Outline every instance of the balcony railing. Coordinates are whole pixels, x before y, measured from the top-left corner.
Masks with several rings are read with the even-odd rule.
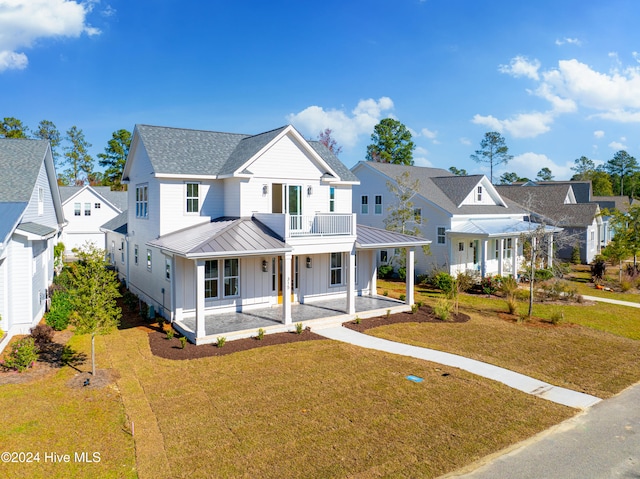
[[[297,215],[289,215],[289,234],[291,237],[302,236],[324,236],[351,235],[353,231],[353,214],[316,214],[311,216]]]

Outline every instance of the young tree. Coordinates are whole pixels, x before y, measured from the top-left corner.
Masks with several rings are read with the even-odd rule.
[[[514,157],[508,154],[508,147],[506,146],[505,139],[497,132],[486,132],[484,138],[481,142],[481,150],[476,150],[475,154],[470,155],[470,158],[476,162],[481,163],[488,163],[490,166],[490,180],[493,184],[493,168],[502,164],[506,164]]]
[[[619,178],[620,184],[619,195],[624,195],[624,178],[631,175],[640,169],[637,160],[626,152],[625,150],[620,150],[615,154],[613,158],[604,165],[605,170],[613,177]]]
[[[74,125],[68,130],[66,139],[71,145],[67,147],[64,155],[69,166],[65,173],[70,185],[83,185],[93,170],[93,158],[89,155],[88,150],[92,145],[86,141],[83,131]]]
[[[91,334],[92,375],[95,375],[95,336],[106,334],[118,326],[121,315],[121,309],[117,306],[116,299],[121,296],[118,289],[117,272],[108,270],[104,250],[96,248],[92,243],[88,243],[81,249],[73,249],[80,260],[71,266],[71,299],[74,310],[71,315],[70,322],[74,325],[76,334]]]
[[[319,133],[318,137],[318,141],[326,146],[334,155],[338,156],[342,151],[342,146],[339,146],[336,141],[332,138],[331,133],[332,135],[332,129],[326,128],[325,130]]]
[[[536,178],[537,181],[551,181],[554,177],[551,171],[548,167],[545,167],[538,171]]]
[[[116,190],[123,190],[125,186],[121,184],[121,179],[131,142],[131,133],[124,128],[112,133],[112,137],[109,141],[104,153],[99,153],[98,156],[100,166],[106,167],[104,174],[104,184],[110,186]]]
[[[367,146],[366,160],[379,162],[396,164],[413,165],[413,161],[412,156],[415,145],[412,140],[411,132],[407,129],[405,125],[398,121],[390,118],[385,118],[378,123],[374,128],[374,132],[371,136],[372,144]]]
[[[61,141],[61,135],[54,123],[48,120],[43,120],[38,124],[38,128],[33,133],[34,137],[40,139],[49,141],[51,146],[52,154],[56,168],[59,168],[60,155],[58,151]]]
[[[596,169],[595,164],[592,160],[585,156],[582,156],[578,159],[574,160],[574,166],[570,168],[575,172],[575,173],[571,179],[573,181],[585,181],[591,179],[591,175]]]
[[[628,251],[628,256],[633,256],[634,264],[635,268],[637,265],[637,257],[640,252],[640,203],[636,203],[630,207],[626,213],[618,210],[611,210],[613,211],[604,210],[602,214],[611,216],[610,225],[614,232],[614,240],[620,244],[619,249]]]
[[[517,173],[513,172],[505,172],[505,173],[501,175],[499,180],[499,184],[504,185],[508,185],[512,184],[521,180],[521,179]]]
[[[11,138],[24,139],[28,138],[28,129],[20,120],[13,117],[5,117],[0,124],[0,137],[5,138]]]
[[[466,170],[467,169],[458,169],[457,167],[453,166],[452,165],[449,169],[450,172],[457,176],[467,176],[468,174]]]

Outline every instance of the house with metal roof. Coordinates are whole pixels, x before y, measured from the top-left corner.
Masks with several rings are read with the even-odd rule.
[[[234,330],[253,328],[255,321],[237,322],[238,317],[258,319],[266,309],[280,326],[288,327],[300,318],[296,316],[299,305],[318,305],[327,300],[340,303],[338,314],[353,317],[357,311],[357,298],[376,296],[376,250],[383,247],[406,248],[408,258],[413,258],[415,248],[427,244],[429,240],[368,228],[359,228],[351,208],[352,189],[360,181],[330,150],[318,142],[307,140],[290,125],[256,135],[251,135],[140,125],[136,125],[122,180],[128,185],[127,224],[104,225],[103,229],[123,231],[124,271],[128,287],[197,344],[214,342],[220,335],[229,336],[224,324],[231,314]],[[413,303],[413,278],[407,282],[406,309]],[[324,316],[337,314],[335,309],[316,307]],[[407,260],[408,270],[413,268],[413,261]]]
[[[515,202],[502,196],[484,175],[456,176],[442,169],[362,161],[353,167],[352,171],[362,182],[354,187],[352,200],[358,223],[383,228],[390,211],[398,207],[398,199],[390,187],[411,188],[413,213],[410,226],[417,226],[424,237],[432,240],[429,252],[417,252],[416,273],[429,274],[443,269],[453,275],[463,272],[484,276],[493,275],[517,275],[523,261],[522,237],[538,231],[541,225],[528,221],[526,211]],[[377,262],[393,264],[398,257],[395,250],[381,248]],[[544,232],[551,250],[555,228],[546,226]]]
[[[120,214],[126,209],[127,195],[126,191],[113,191],[107,186],[95,186],[86,185],[82,186],[59,186],[63,210],[67,223],[60,240],[65,246],[65,255],[73,257],[73,249],[80,248],[88,242],[93,243],[98,248],[109,250],[109,246],[105,242],[105,233],[100,229],[102,225]]]
[[[0,329],[6,333],[0,340],[0,351],[5,347],[11,337],[18,334],[25,334],[41,320],[45,310],[48,288],[53,280],[54,268],[54,246],[64,225],[64,219],[51,150],[48,141],[20,139],[0,139],[0,237]]]
[[[562,240],[557,242],[556,254],[560,259],[570,260],[574,248],[578,247],[580,251],[581,262],[590,263],[605,244],[603,221],[598,203],[594,202],[580,202],[577,198],[586,199],[585,195],[576,197],[572,182],[546,182],[541,184],[519,185],[500,185],[496,187],[502,196],[517,202],[531,214],[538,221],[563,228]]]

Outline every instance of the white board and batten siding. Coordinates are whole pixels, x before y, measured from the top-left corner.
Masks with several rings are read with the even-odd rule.
[[[159,186],[161,206],[160,212],[161,216],[160,223],[160,236],[164,235],[209,221],[213,218],[221,216],[221,209],[212,201],[206,199],[210,193],[215,196],[215,192],[210,182],[190,181],[176,181],[164,180]],[[187,212],[186,187],[187,183],[198,183],[199,207],[200,211],[196,212]],[[213,215],[206,214],[209,212],[213,213]]]
[[[52,194],[44,162],[39,171],[35,186],[31,194],[31,198],[21,221],[22,223],[33,222],[53,228],[57,228],[58,225],[55,212]],[[42,214],[40,214],[39,207],[39,193],[41,187],[44,195],[43,200],[43,205]]]

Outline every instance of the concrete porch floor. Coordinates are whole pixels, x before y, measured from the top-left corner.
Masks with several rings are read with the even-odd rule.
[[[405,303],[385,297],[355,296],[355,315],[346,315],[346,298],[318,301],[302,304],[291,304],[292,324],[286,326],[282,322],[282,309],[281,305],[240,312],[233,312],[217,314],[210,314],[205,316],[205,337],[195,339],[195,317],[186,318],[181,321],[173,323],[175,328],[197,344],[207,344],[216,342],[219,336],[223,336],[229,340],[255,336],[259,328],[263,328],[266,334],[294,330],[296,323],[302,322],[305,327],[317,328],[334,326],[353,319],[357,315],[362,318],[378,316],[384,314],[390,309],[392,313],[410,310],[410,306]]]

